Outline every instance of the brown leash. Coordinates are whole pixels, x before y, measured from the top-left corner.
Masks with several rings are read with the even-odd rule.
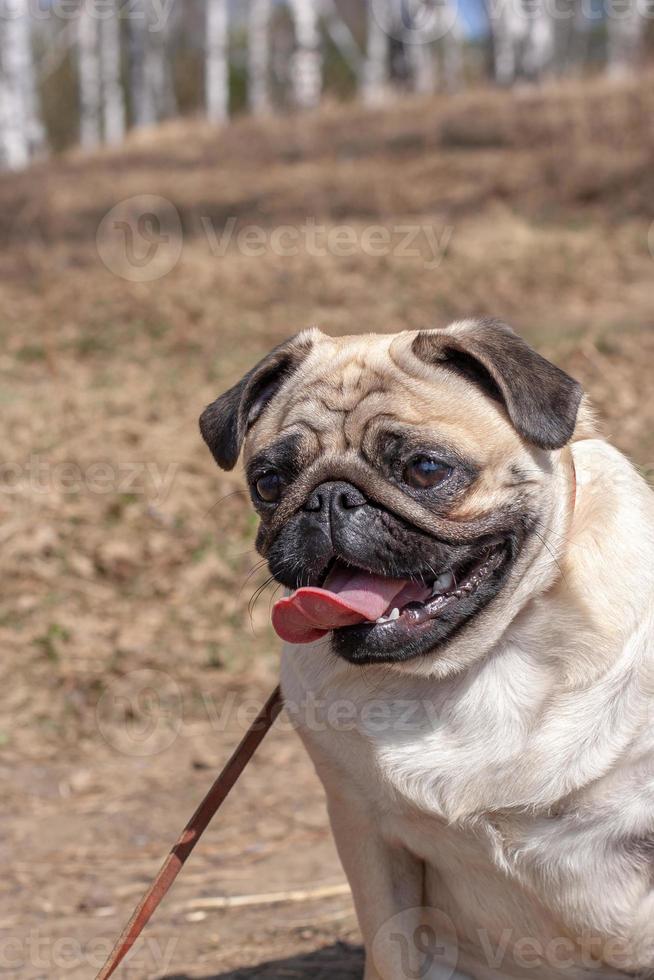
[[[279,685],[271,695],[185,828],[170,852],[152,884],[137,907],[96,980],[108,980],[128,953],[170,888],[202,834],[230,792],[279,714],[284,703]]]

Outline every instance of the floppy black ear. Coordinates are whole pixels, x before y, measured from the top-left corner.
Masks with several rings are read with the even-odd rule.
[[[245,435],[289,375],[294,372],[307,355],[313,343],[310,333],[305,332],[294,337],[275,348],[233,387],[219,397],[204,410],[199,421],[201,433],[219,466],[230,471],[236,464]]]
[[[540,355],[503,322],[491,319],[459,322],[446,329],[420,332],[412,343],[413,353],[423,361],[448,367],[462,374],[482,387],[488,395],[503,403],[516,430],[527,440],[538,447],[549,450],[562,448],[572,437],[583,392],[581,385],[567,374]]]

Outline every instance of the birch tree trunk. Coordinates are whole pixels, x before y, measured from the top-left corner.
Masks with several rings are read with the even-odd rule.
[[[149,0],[148,10],[149,24],[146,51],[146,77],[150,92],[150,98],[154,106],[154,111],[156,120],[173,117],[177,111],[177,106],[172,75],[172,66],[168,43],[168,32],[167,25],[159,24],[157,18],[157,3],[153,0]]]
[[[106,142],[110,144],[117,144],[123,141],[125,134],[125,106],[121,75],[122,60],[121,25],[118,8],[114,0],[110,17],[104,17],[101,23],[100,37],[101,41],[101,66],[104,133]]]
[[[589,20],[584,5],[580,2],[575,2],[573,8],[573,16],[567,25],[558,25],[557,37],[558,45],[558,50],[555,54],[558,62],[557,66],[561,74],[566,72],[579,77],[590,55],[592,24]]]
[[[86,149],[96,148],[101,142],[101,84],[99,40],[99,22],[92,4],[85,0],[80,7],[78,22],[78,57],[80,112],[80,144]]]
[[[147,20],[144,0],[132,0],[131,15],[129,19],[129,83],[132,120],[135,127],[150,126],[155,120],[155,110],[149,87],[146,83],[146,52],[148,41]]]
[[[458,90],[464,85],[464,71],[463,32],[461,24],[458,18],[458,8],[455,1],[455,7],[451,19],[453,23],[449,30],[444,35],[441,46],[442,58],[442,79],[443,87],[450,93]]]
[[[607,50],[609,75],[615,78],[623,77],[633,73],[638,66],[642,53],[646,21],[639,4],[645,0],[629,0],[626,4],[619,6],[614,3],[610,5],[607,20]]]
[[[493,41],[494,69],[496,81],[502,85],[511,85],[519,75],[521,64],[521,51],[527,35],[528,27],[522,0],[490,0],[489,7],[490,22]]]
[[[521,68],[524,75],[531,80],[541,79],[551,68],[554,60],[555,46],[555,23],[547,8],[547,4],[542,0],[530,0],[529,6],[526,13],[527,24]]]
[[[151,44],[149,28],[149,0],[131,0],[131,14],[128,21],[130,53],[129,77],[132,119],[136,128],[153,125],[157,119],[154,88],[155,81],[153,77],[150,52]]]
[[[14,6],[18,8],[19,16],[16,23],[16,32],[15,43],[17,48],[21,53],[20,57],[23,63],[20,79],[23,91],[23,101],[30,156],[32,158],[42,153],[45,149],[46,137],[45,128],[41,119],[37,80],[32,41],[32,24],[29,7],[29,0],[14,0]]]
[[[360,78],[362,71],[362,54],[361,49],[352,32],[340,12],[335,0],[318,0],[318,15],[325,31],[343,59],[351,70],[355,78]]]
[[[437,79],[433,46],[427,42],[421,43],[409,42],[404,45],[410,70],[413,90],[417,93],[422,94],[433,93],[436,87]]]
[[[404,46],[414,91],[424,94],[432,93],[444,83],[448,88],[455,89],[460,85],[462,70],[461,28],[458,17],[458,0],[433,0],[429,3],[403,0],[400,6],[400,16],[404,31]]]
[[[313,108],[319,104],[322,90],[322,59],[320,49],[320,38],[317,9],[315,0],[290,0],[290,7],[294,23],[296,48],[293,56],[291,70],[294,103],[300,108]]]
[[[206,110],[208,119],[217,124],[223,124],[229,117],[229,69],[228,46],[228,0],[205,0],[206,10],[205,93]]]
[[[2,0],[0,7],[0,61],[2,65],[0,95],[0,122],[2,129],[0,134],[2,165],[10,169],[19,169],[27,165],[34,154],[41,150],[45,141],[45,134],[39,112],[35,69],[32,46],[31,25],[28,0]]]
[[[250,5],[248,25],[248,99],[250,110],[255,114],[263,114],[270,111],[272,103],[270,85],[270,26],[272,11],[272,0],[251,0]]]
[[[378,105],[385,101],[388,95],[390,78],[390,40],[389,36],[380,23],[372,0],[368,0],[367,13],[367,32],[366,55],[363,77],[362,94],[364,102],[370,105]]]
[[[129,80],[133,124],[137,127],[150,126],[162,118],[174,115],[176,111],[176,103],[167,44],[168,24],[163,18],[163,11],[172,11],[169,4],[167,8],[160,0],[129,0],[130,60]]]

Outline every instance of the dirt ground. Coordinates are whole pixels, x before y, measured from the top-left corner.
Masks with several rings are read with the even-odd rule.
[[[375,112],[332,106],[319,115],[260,123],[244,120],[222,133],[191,122],[134,137],[124,150],[89,157],[71,155],[0,180],[0,395],[4,449],[0,469],[0,526],[4,575],[0,604],[0,734],[1,806],[0,967],[7,977],[88,978],[276,676],[278,650],[269,625],[270,586],[253,598],[266,579],[253,550],[254,524],[239,475],[217,472],[197,432],[202,407],[275,343],[311,323],[335,334],[441,325],[461,315],[501,315],[585,382],[612,439],[649,474],[654,473],[654,404],[649,396],[653,363],[654,79],[614,86],[590,82],[539,91],[480,93],[398,104]],[[351,904],[329,834],[320,789],[292,731],[282,722],[269,737],[121,975],[135,978],[360,978],[362,961]]]

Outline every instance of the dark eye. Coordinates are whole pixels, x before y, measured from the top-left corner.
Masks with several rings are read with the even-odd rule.
[[[446,480],[452,474],[452,468],[441,461],[425,456],[417,456],[407,464],[403,474],[404,481],[410,486],[423,489],[433,488]]]
[[[268,472],[259,477],[255,483],[255,490],[258,497],[263,501],[269,503],[277,502],[280,499],[282,487],[282,481],[279,475],[274,472]]]

